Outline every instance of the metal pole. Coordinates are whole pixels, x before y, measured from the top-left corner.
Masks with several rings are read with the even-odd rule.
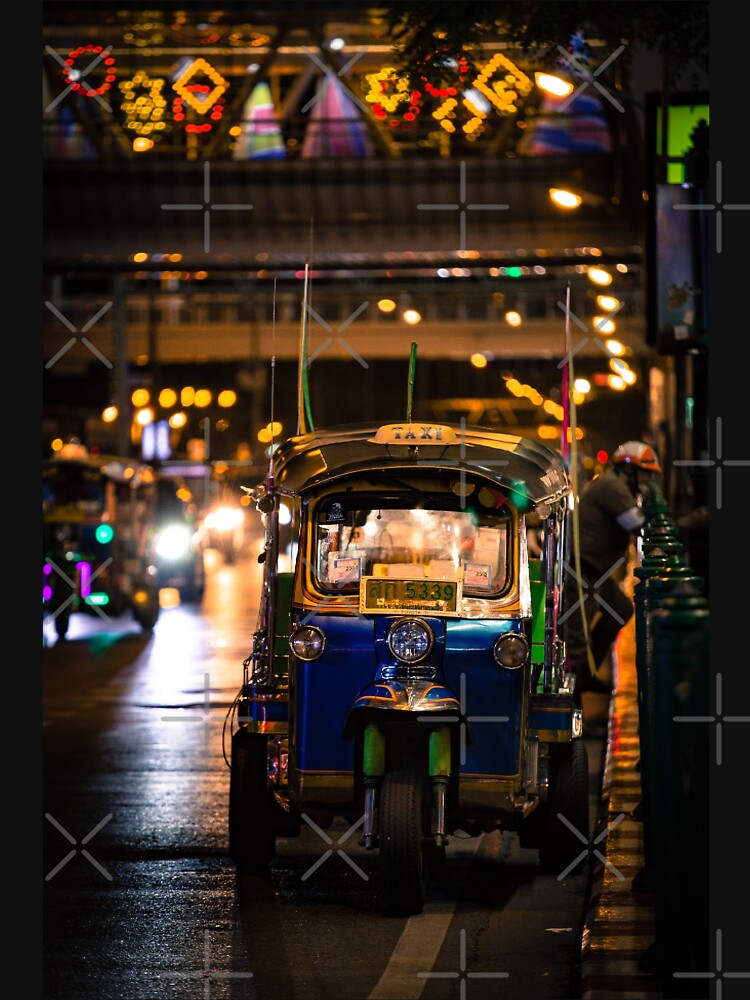
[[[114,281],[113,296],[113,323],[115,362],[111,374],[114,400],[118,414],[116,425],[117,442],[116,447],[117,453],[123,456],[128,456],[131,450],[130,437],[130,425],[131,419],[128,386],[128,363],[126,317],[127,295],[123,278],[117,276]]]

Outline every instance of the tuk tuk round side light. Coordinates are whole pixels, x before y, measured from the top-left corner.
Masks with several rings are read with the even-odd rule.
[[[319,658],[325,650],[327,644],[327,640],[322,630],[314,626],[306,625],[298,629],[291,635],[289,640],[292,651],[298,659],[308,662]]]
[[[493,655],[497,664],[506,669],[517,669],[523,666],[527,660],[529,652],[528,642],[523,634],[515,632],[502,634],[495,642],[493,646]]]

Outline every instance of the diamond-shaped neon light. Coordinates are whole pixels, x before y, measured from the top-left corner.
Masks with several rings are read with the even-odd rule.
[[[187,104],[200,114],[205,114],[228,89],[228,82],[207,62],[203,58],[199,57],[192,62],[174,84],[173,88]],[[214,86],[212,90],[199,97],[188,88],[188,83],[199,73],[204,74]]]

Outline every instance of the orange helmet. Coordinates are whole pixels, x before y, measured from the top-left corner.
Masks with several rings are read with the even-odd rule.
[[[616,448],[611,460],[616,464],[626,464],[635,466],[655,472],[662,472],[656,453],[651,446],[641,441],[627,441]]]

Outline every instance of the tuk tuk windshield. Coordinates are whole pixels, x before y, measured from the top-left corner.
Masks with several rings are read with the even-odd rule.
[[[316,579],[324,591],[357,592],[361,578],[369,576],[408,579],[463,581],[463,594],[485,597],[499,596],[508,586],[509,548],[511,517],[507,512],[481,512],[470,509],[448,509],[446,500],[417,507],[406,506],[406,500],[383,499],[381,506],[351,508],[344,498],[329,501],[319,510],[314,554]]]
[[[106,509],[106,478],[98,469],[84,465],[73,463],[60,463],[56,465],[50,463],[43,469],[43,511],[47,512],[62,507],[74,507],[83,513],[98,515]]]

